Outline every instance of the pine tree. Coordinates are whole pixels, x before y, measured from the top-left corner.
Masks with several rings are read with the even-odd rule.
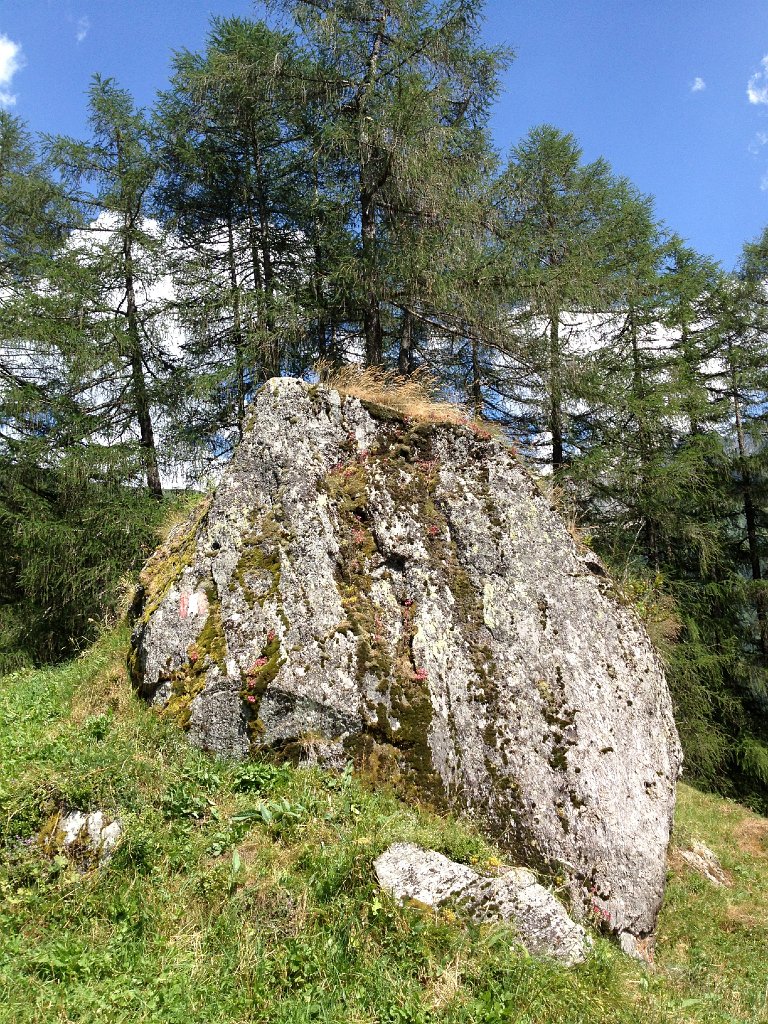
[[[95,77],[89,92],[91,139],[85,142],[64,138],[50,139],[49,156],[81,210],[84,226],[70,236],[66,260],[58,260],[51,303],[80,321],[70,355],[89,377],[94,410],[105,439],[126,443],[136,433],[147,485],[154,497],[161,498],[162,490],[156,439],[155,409],[165,401],[162,383],[171,367],[171,356],[163,337],[163,304],[152,298],[152,290],[163,276],[162,254],[165,247],[151,221],[150,195],[158,168],[152,152],[149,124],[144,114],[136,110],[130,95],[111,80]]]
[[[768,396],[768,316],[764,291],[768,229],[758,242],[746,245],[738,273],[724,279],[712,298],[717,328],[717,348],[712,352],[717,362],[709,383],[714,398],[724,409],[730,428],[732,459],[732,479],[734,483],[737,514],[732,528],[735,539],[735,557],[751,577],[758,638],[757,645],[764,658],[768,658],[768,595],[764,573],[768,527],[765,511],[767,497],[765,401]]]
[[[399,340],[411,338],[413,316],[421,297],[429,298],[429,283],[419,279],[423,261],[404,265],[419,232],[446,220],[462,163],[473,160],[484,147],[483,127],[497,86],[497,74],[509,55],[505,50],[484,48],[477,41],[484,4],[478,0],[448,0],[434,5],[423,0],[342,0],[282,0],[271,5],[293,16],[325,92],[325,109],[316,143],[318,159],[330,160],[338,170],[331,207],[344,214],[357,236],[356,260],[335,272],[335,284],[352,294],[360,318],[366,364],[381,364],[386,354],[387,321],[398,301],[402,320]],[[428,250],[434,259],[437,231]]]
[[[508,394],[520,431],[545,436],[553,471],[561,471],[578,449],[581,426],[575,414],[586,378],[581,371],[590,345],[600,344],[600,335],[611,328],[614,307],[619,300],[620,254],[632,229],[632,217],[644,207],[644,202],[625,181],[617,179],[602,158],[584,165],[580,148],[574,137],[546,124],[535,128],[513,149],[508,167],[493,186],[498,276],[510,306],[512,335],[506,346],[508,356],[515,366],[519,377]]]
[[[311,163],[304,141],[305,123],[311,115],[311,101],[296,83],[308,73],[290,33],[274,31],[263,23],[234,18],[214,20],[205,53],[182,52],[175,57],[172,87],[159,98],[157,125],[161,144],[162,174],[158,194],[166,226],[176,240],[175,276],[179,311],[187,333],[185,353],[194,366],[201,400],[195,414],[196,428],[208,435],[222,429],[222,437],[239,432],[249,395],[266,379],[304,360],[296,354],[305,337],[300,306],[307,298],[307,282],[316,278],[312,258],[321,243],[313,229]]]
[[[39,155],[34,141],[20,121],[0,112],[0,417],[0,529],[5,542],[0,553],[0,672],[30,662],[52,660],[66,655],[92,637],[99,621],[118,596],[121,576],[140,562],[152,545],[158,513],[132,484],[137,462],[123,445],[111,447],[94,380],[90,346],[71,300],[82,278],[71,258],[70,233],[83,227],[76,207]]]

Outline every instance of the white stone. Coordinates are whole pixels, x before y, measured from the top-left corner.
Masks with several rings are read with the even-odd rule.
[[[569,966],[583,962],[592,942],[582,927],[571,920],[562,904],[525,868],[508,868],[498,877],[487,877],[434,851],[425,850],[413,844],[401,843],[390,847],[373,863],[379,885],[402,903],[409,899],[431,907],[439,908],[452,900],[478,923],[504,922],[513,926],[526,949],[534,955],[552,957]]]
[[[680,856],[690,867],[717,887],[730,887],[733,883],[723,868],[715,853],[700,841],[694,841],[689,848],[679,850]]]
[[[108,820],[100,809],[89,813],[74,811],[59,815],[47,843],[53,849],[59,850],[66,854],[75,842],[81,848],[76,852],[81,860],[85,851],[85,859],[91,858],[97,865],[104,865],[111,858],[122,836],[122,828],[119,819]]]

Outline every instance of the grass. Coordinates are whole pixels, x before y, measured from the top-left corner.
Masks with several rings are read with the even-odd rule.
[[[491,865],[502,855],[466,822],[439,816],[426,807],[407,806],[386,790],[373,791],[359,778],[254,761],[241,764],[215,762],[189,748],[180,732],[133,697],[125,675],[126,633],[121,629],[105,635],[85,656],[58,668],[18,672],[0,681],[0,1022],[241,1022],[357,1024],[502,1024],[556,1024],[767,1021],[766,954],[768,935],[768,822],[730,802],[681,787],[675,843],[700,839],[716,851],[733,879],[732,888],[716,889],[672,856],[668,894],[660,923],[656,969],[626,959],[608,942],[599,938],[587,963],[570,971],[525,955],[504,927],[476,927],[450,915],[397,906],[377,889],[370,864],[375,856],[394,840],[415,841],[466,862]],[[98,808],[121,816],[126,837],[109,866],[82,877],[62,857],[47,859],[30,840],[57,808]]]

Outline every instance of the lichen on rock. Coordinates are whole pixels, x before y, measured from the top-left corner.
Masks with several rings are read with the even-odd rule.
[[[324,387],[286,378],[268,381],[252,406],[241,443],[209,504],[150,563],[133,639],[132,674],[142,693],[186,727],[191,743],[224,756],[247,756],[252,749],[291,753],[309,742],[354,761],[369,774],[472,815],[516,859],[568,884],[573,912],[641,945],[651,935],[662,894],[680,752],[662,667],[638,619],[613,596],[608,575],[597,573],[513,453],[487,433],[459,423],[413,424]]]
[[[117,818],[110,819],[100,809],[89,813],[78,811],[57,811],[49,819],[37,837],[38,847],[49,856],[64,855],[80,872],[86,872],[105,865],[110,860],[122,837],[122,825]]]
[[[504,922],[513,926],[526,949],[534,955],[551,957],[569,966],[584,962],[592,942],[582,927],[571,920],[562,904],[525,868],[508,867],[495,877],[484,876],[470,867],[455,862],[441,854],[409,843],[395,843],[374,861],[374,869],[380,886],[402,903],[409,902],[434,908],[441,908],[451,903],[478,923]]]

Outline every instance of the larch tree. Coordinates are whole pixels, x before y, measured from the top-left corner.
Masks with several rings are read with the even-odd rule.
[[[112,444],[101,407],[114,375],[94,349],[81,311],[80,291],[91,277],[73,258],[72,235],[85,227],[81,211],[39,153],[39,148],[22,123],[0,111],[0,530],[5,541],[0,552],[0,670],[65,656],[92,638],[107,608],[118,598],[121,576],[142,561],[153,542],[158,504],[135,486],[137,463],[129,445]]]
[[[276,31],[263,23],[234,18],[215,20],[204,53],[181,52],[175,56],[171,88],[161,95],[156,114],[162,171],[157,195],[166,226],[175,239],[178,310],[186,328],[186,359],[195,363],[200,399],[195,421],[205,434],[217,431],[217,418],[224,432],[239,434],[249,396],[264,380],[296,365],[296,351],[304,340],[298,306],[306,297],[307,282],[313,278],[313,247],[320,245],[312,231],[311,160],[303,142],[310,98],[299,82],[309,73],[290,33]]]
[[[491,101],[496,93],[498,72],[509,56],[505,49],[482,47],[478,38],[484,4],[479,0],[341,0],[276,0],[269,6],[292,15],[326,97],[316,144],[319,156],[338,167],[333,206],[349,215],[349,226],[357,238],[356,260],[342,269],[346,287],[353,295],[360,318],[364,360],[369,365],[381,364],[387,351],[387,319],[399,299],[400,335],[407,345],[419,293],[426,291],[417,269],[403,264],[420,229],[433,226],[446,217],[463,162],[474,158]]]
[[[581,398],[583,346],[586,333],[600,334],[600,315],[611,311],[616,299],[616,280],[620,275],[615,255],[628,231],[629,212],[640,200],[626,182],[615,178],[604,159],[583,163],[582,152],[574,137],[546,124],[533,129],[512,151],[508,167],[493,187],[494,230],[499,286],[504,289],[510,311],[509,352],[520,368],[520,381],[512,405],[531,406],[529,429],[547,432],[551,470],[560,472],[572,456],[574,423],[567,420]]]
[[[79,320],[83,364],[93,375],[94,403],[106,438],[126,442],[136,435],[147,488],[158,499],[162,493],[155,420],[156,412],[168,399],[165,382],[171,369],[171,354],[163,338],[163,303],[152,293],[163,275],[163,243],[151,219],[150,197],[157,170],[147,117],[135,107],[130,94],[109,79],[95,77],[89,91],[89,118],[92,135],[88,142],[61,137],[49,140],[49,157],[82,213],[84,226],[69,237],[69,277],[60,265],[59,279],[53,283],[63,304],[71,303],[71,315]]]

